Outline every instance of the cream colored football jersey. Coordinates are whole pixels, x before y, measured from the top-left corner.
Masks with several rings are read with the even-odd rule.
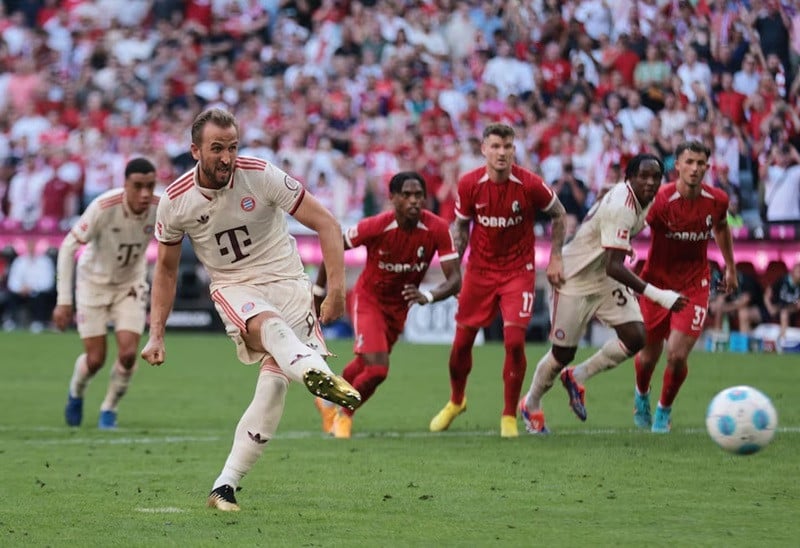
[[[614,248],[627,251],[631,250],[631,238],[640,232],[646,225],[646,215],[649,207],[642,208],[629,184],[619,182],[601,200],[592,207],[578,229],[574,238],[564,246],[562,254],[566,282],[559,290],[563,294],[578,295],[589,294],[604,287],[609,280],[605,272],[606,264],[605,249]]]
[[[272,164],[258,158],[239,156],[236,161],[231,182],[223,188],[215,190],[199,187],[197,179],[198,166],[181,176],[167,188],[158,208],[156,227],[156,239],[166,245],[179,245],[184,235],[189,237],[195,253],[210,275],[212,292],[220,287],[243,284],[261,284],[276,280],[304,277],[304,271],[294,238],[289,232],[285,213],[294,214],[306,192],[300,183]]]
[[[77,273],[80,283],[103,287],[111,290],[143,283],[146,279],[146,250],[153,237],[159,196],[153,196],[150,207],[140,215],[133,214],[124,199],[124,189],[119,188],[105,192],[92,201],[65,239],[60,251],[57,276],[58,304],[71,304],[74,261],[72,257],[81,244],[86,245],[78,260]]]

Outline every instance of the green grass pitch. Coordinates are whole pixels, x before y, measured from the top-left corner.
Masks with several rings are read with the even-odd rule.
[[[800,538],[800,409],[797,404],[800,369],[798,355],[692,354],[689,376],[673,410],[673,433],[664,437],[634,430],[632,422],[632,361],[589,381],[587,388],[587,423],[573,418],[559,384],[543,400],[552,436],[500,439],[503,345],[491,344],[476,348],[468,390],[468,410],[443,434],[428,433],[428,422],[448,398],[447,346],[396,346],[388,380],[356,415],[352,440],[335,440],[322,435],[311,397],[300,384],[292,384],[280,429],[242,485],[239,514],[225,514],[205,507],[206,496],[229,450],[234,427],[252,396],[257,369],[237,363],[233,346],[222,334],[167,334],[167,364],[157,369],[142,363],[121,406],[118,431],[102,433],[96,429],[97,413],[107,385],[108,364],[88,388],[83,427],[72,429],[62,423],[67,384],[80,343],[76,334],[0,334],[0,403],[0,546],[421,546],[797,546]],[[779,430],[770,446],[754,456],[732,456],[717,448],[704,432],[704,412],[715,392],[738,383],[756,386],[772,398],[779,415]],[[351,357],[350,341],[334,341],[332,367],[339,372]],[[525,391],[544,345],[529,345]],[[654,391],[660,390],[663,363],[654,378]],[[592,352],[582,348],[579,359]]]

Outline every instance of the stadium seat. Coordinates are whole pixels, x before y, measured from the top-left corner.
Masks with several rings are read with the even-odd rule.
[[[763,287],[765,288],[772,285],[783,276],[787,274],[788,268],[783,261],[774,260],[769,262],[764,272],[760,278]]]
[[[736,262],[736,267],[738,271],[754,279],[754,280],[758,280],[759,278],[758,272],[756,271],[755,266],[750,262],[748,261]]]

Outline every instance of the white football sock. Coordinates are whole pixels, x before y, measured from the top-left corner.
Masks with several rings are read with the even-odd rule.
[[[304,344],[285,321],[277,317],[271,317],[263,322],[260,330],[261,340],[264,347],[273,357],[283,372],[292,380],[303,383],[303,375],[305,371],[312,367],[331,374],[330,368],[322,357],[313,349]]]
[[[107,392],[104,400],[101,405],[101,411],[105,411],[109,410],[116,411],[119,401],[126,393],[130,383],[131,378],[136,367],[135,365],[129,370],[125,369],[120,362],[116,360],[112,369],[109,381]]]
[[[274,436],[283,413],[288,382],[284,377],[274,373],[262,371],[259,375],[253,399],[241,418],[237,426],[232,447],[221,473],[214,483],[212,489],[228,484],[235,489],[241,479],[252,467],[264,451],[267,442]]]
[[[584,384],[588,379],[605,370],[610,369],[615,367],[631,356],[626,346],[616,337],[607,340],[599,350],[585,361],[577,365],[573,370],[574,379],[580,384]]]
[[[69,386],[69,392],[71,397],[76,398],[83,398],[87,386],[93,375],[90,375],[86,361],[86,354],[82,353],[75,361],[73,374]]]
[[[530,388],[526,395],[525,400],[526,407],[531,411],[536,411],[541,409],[541,400],[543,396],[553,385],[555,379],[563,367],[555,358],[552,353],[552,350],[548,350],[548,352],[541,358],[536,367]]]

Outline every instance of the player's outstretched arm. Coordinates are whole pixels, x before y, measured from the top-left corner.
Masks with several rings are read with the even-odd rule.
[[[338,319],[345,313],[345,291],[344,250],[341,226],[331,212],[324,207],[317,199],[307,192],[293,216],[305,226],[317,232],[319,239],[327,277],[327,295],[321,304],[319,318],[321,323],[328,323]]]
[[[564,244],[566,229],[565,218],[566,214],[564,206],[556,197],[554,201],[545,212],[551,219],[551,244],[549,261],[546,269],[546,273],[549,283],[556,288],[560,287],[565,281],[563,269],[562,250]]]
[[[177,277],[181,251],[181,245],[169,245],[159,242],[158,247],[158,254],[154,270],[151,293],[149,338],[141,353],[142,358],[152,365],[161,365],[165,360],[165,350],[164,337],[166,322],[174,304],[177,282]]]
[[[725,272],[722,290],[727,294],[735,292],[738,288],[738,278],[734,258],[732,234],[726,218],[722,218],[713,228],[714,238],[722,254],[725,264]]]
[[[470,232],[470,220],[466,219],[456,218],[451,227],[451,232],[454,244],[459,255],[459,258],[462,258],[468,244]]]
[[[321,310],[321,306],[327,294],[327,270],[323,261],[319,266],[317,273],[317,276],[312,289],[315,313],[319,318]],[[346,237],[343,234],[343,240],[344,250],[351,249]]]
[[[81,244],[75,237],[71,231],[65,237],[59,249],[57,261],[57,273],[56,277],[57,281],[57,303],[53,311],[52,318],[55,325],[59,330],[64,330],[69,326],[72,320],[73,312],[72,292],[75,264],[75,255]]]
[[[606,256],[606,274],[611,278],[625,285],[637,293],[642,295],[668,309],[675,311],[681,311],[688,303],[688,298],[673,291],[660,289],[647,283],[624,265],[628,252],[622,249],[609,248],[605,250]]]

